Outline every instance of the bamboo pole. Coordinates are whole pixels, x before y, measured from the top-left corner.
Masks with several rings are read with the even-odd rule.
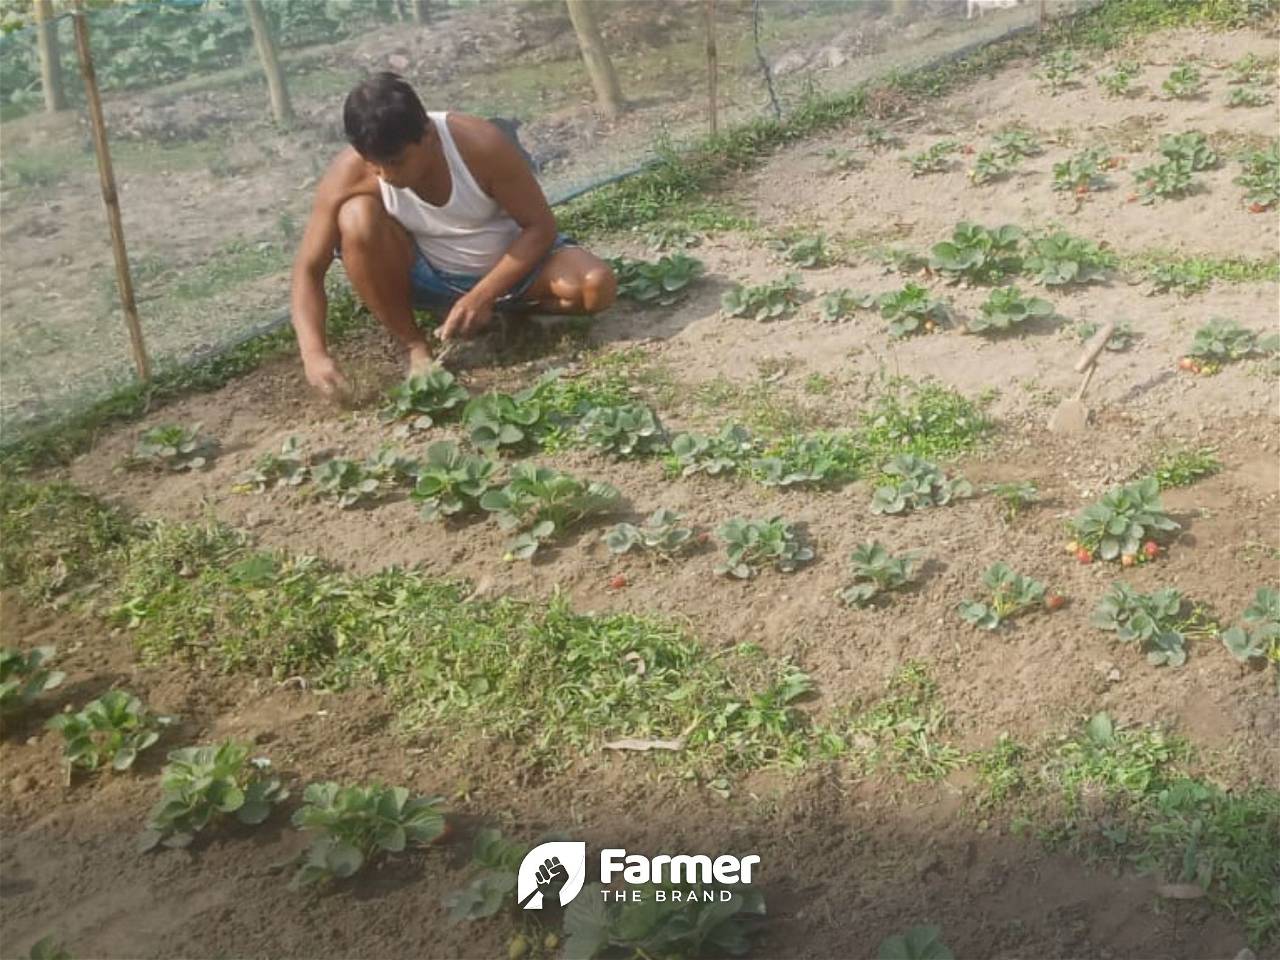
[[[708,114],[710,137],[716,137],[718,130],[717,59],[717,52],[715,28],[715,0],[705,0],[704,11],[706,34],[706,51],[708,74]]]
[[[244,0],[256,46],[266,77],[273,116],[279,125],[288,125],[293,121],[294,117],[284,77],[279,62],[269,24],[261,0]]]
[[[600,107],[609,118],[617,117],[623,108],[623,99],[616,74],[605,48],[597,23],[592,0],[565,0],[572,24],[575,31],[588,74],[595,90]]]
[[[92,59],[84,0],[73,0],[73,19],[79,64],[84,80],[103,200],[107,214],[116,269],[116,277],[131,343],[132,355],[139,379],[145,383],[150,380],[150,369],[136,304],[124,236],[118,195],[107,140],[101,102]]]
[[[411,0],[411,5],[414,23],[424,26],[429,25],[431,21],[430,6],[430,0]]]
[[[67,104],[63,84],[56,24],[53,20],[52,0],[34,0],[34,10],[37,33],[37,43],[43,93],[47,112],[56,112],[66,110]]]

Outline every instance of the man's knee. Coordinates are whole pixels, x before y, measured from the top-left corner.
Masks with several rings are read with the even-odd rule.
[[[379,199],[371,196],[357,196],[349,199],[341,206],[338,212],[337,221],[341,240],[344,246],[359,245],[373,240],[386,225],[387,214]]]
[[[582,307],[586,313],[594,314],[607,308],[615,302],[617,294],[617,281],[613,271],[607,264],[600,264],[589,269],[582,277]]]

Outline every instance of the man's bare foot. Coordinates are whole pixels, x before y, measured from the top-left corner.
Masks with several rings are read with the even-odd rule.
[[[437,363],[430,348],[426,344],[409,348],[409,375],[413,376],[425,373]]]

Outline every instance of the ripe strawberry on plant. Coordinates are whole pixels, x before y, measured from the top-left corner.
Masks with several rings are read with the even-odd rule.
[[[1155,541],[1147,541],[1143,547],[1143,555],[1148,560],[1154,560],[1158,556],[1160,548]]]
[[[619,590],[626,587],[628,582],[624,574],[616,574],[609,579],[608,584],[609,589],[614,590]]]
[[[1084,546],[1077,548],[1076,554],[1076,558],[1079,563],[1083,565],[1087,565],[1091,563],[1093,559],[1093,553]]]
[[[1266,212],[1268,208],[1265,204],[1255,202],[1249,205],[1248,209],[1250,213],[1254,214]]]
[[[1064,596],[1055,592],[1047,595],[1044,602],[1046,608],[1050,611],[1055,611],[1060,609],[1064,606],[1066,601]]]

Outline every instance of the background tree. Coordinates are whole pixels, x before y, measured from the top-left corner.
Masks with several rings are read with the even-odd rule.
[[[616,117],[625,107],[615,71],[605,49],[599,30],[596,17],[598,6],[597,0],[565,0],[591,82],[601,108],[608,117]]]

